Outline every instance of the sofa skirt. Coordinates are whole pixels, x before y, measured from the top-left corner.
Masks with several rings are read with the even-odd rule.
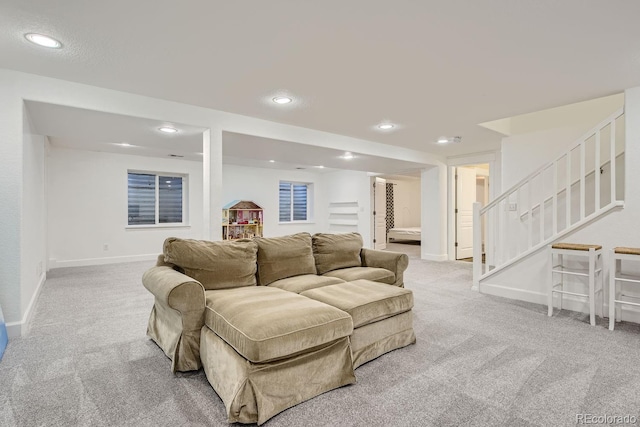
[[[244,358],[206,326],[201,330],[200,345],[201,360],[207,379],[225,405],[229,422],[252,423],[261,424],[282,411],[327,391],[349,384],[355,383],[349,338],[345,337],[328,344],[288,358],[261,363],[253,363]]]
[[[172,372],[198,370],[201,366],[199,352],[199,347],[200,331],[202,324],[202,320],[197,319],[198,313],[187,313],[186,316],[192,316],[193,318],[184,319],[180,313],[156,301],[152,309],[148,323],[147,334],[164,352],[172,361],[171,368]],[[197,330],[183,330],[183,324],[192,324],[197,326]],[[201,312],[199,317],[202,317]]]
[[[354,369],[390,351],[407,346],[416,342],[416,337],[413,328],[413,314],[411,310],[385,319],[356,328],[351,336],[351,344],[353,356]]]

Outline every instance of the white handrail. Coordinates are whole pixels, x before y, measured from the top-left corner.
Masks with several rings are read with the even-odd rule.
[[[615,120],[624,114],[624,109],[621,108],[587,132],[581,137],[577,139],[575,143],[571,146],[562,154],[552,161],[537,169],[507,190],[503,192],[501,196],[499,196],[486,206],[481,209],[481,214],[485,212],[510,195],[519,187],[523,186],[528,180],[537,175],[543,170],[549,167],[560,160],[566,155],[581,144],[584,140],[588,139],[611,123],[612,123],[612,130],[611,132],[613,140],[615,140]]]

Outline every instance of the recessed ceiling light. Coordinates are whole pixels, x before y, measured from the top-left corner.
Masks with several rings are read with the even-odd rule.
[[[354,158],[355,156],[350,152],[344,152],[346,153],[342,156],[339,156],[343,159],[349,160]]]
[[[272,99],[273,101],[274,102],[278,104],[287,104],[292,102],[293,100],[292,98],[284,96],[277,96]]]
[[[57,49],[62,47],[62,43],[57,40],[45,35],[34,33],[25,34],[25,38],[29,41],[37,45],[44,47]]]
[[[269,160],[270,163],[275,163],[275,160]]]
[[[159,128],[160,131],[166,133],[177,133],[178,131],[178,130],[172,127],[168,126],[164,126]]]
[[[441,144],[450,143],[457,143],[461,142],[461,138],[460,136],[448,137],[443,137],[445,136],[441,137],[437,140],[437,143]]]
[[[381,123],[383,124],[379,124],[377,127],[382,130],[389,130],[394,128],[396,126],[392,123]]]
[[[134,146],[128,143],[124,142],[122,143],[117,143],[115,144],[123,147],[130,147]]]
[[[325,167],[323,165],[319,165],[319,166],[316,167],[322,169]]]

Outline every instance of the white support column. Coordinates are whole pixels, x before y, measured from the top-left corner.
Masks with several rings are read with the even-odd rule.
[[[421,186],[422,190],[421,207],[421,222],[422,230],[421,253],[421,258],[426,260],[441,261],[447,260],[447,165],[440,164],[429,169],[423,169],[421,172]]]
[[[579,220],[584,220],[586,213],[586,199],[585,180],[586,170],[585,166],[586,160],[585,148],[586,142],[582,141],[580,145],[580,201],[579,199],[580,207],[580,215]]]
[[[21,253],[24,248],[22,240],[24,237],[22,215],[23,157],[23,103],[17,93],[16,86],[13,81],[0,79],[0,121],[2,125],[0,129],[0,192],[0,232],[2,236],[2,242],[0,246],[0,257],[3,261],[3,265],[0,269],[0,299],[9,338],[20,336],[23,331],[26,309],[23,303],[25,282],[22,276],[24,254]]]
[[[223,205],[222,199],[222,130],[216,127],[212,127],[203,133],[203,238],[212,241],[221,239],[222,208]]]
[[[601,206],[601,181],[600,183],[601,175],[600,171],[601,169],[601,161],[600,157],[601,145],[601,130],[596,130],[595,147],[595,167],[594,171],[595,175],[595,211],[599,210]]]
[[[567,155],[565,156],[566,160],[566,188],[565,192],[566,212],[566,217],[565,228],[569,228],[571,225],[571,204],[572,194],[571,196],[572,191],[571,186],[572,186],[571,179],[572,179],[571,175],[571,151],[568,151]]]
[[[617,197],[616,166],[616,123],[614,119],[611,124],[610,131],[610,187],[610,203],[617,201]]]
[[[482,273],[482,228],[480,215],[481,203],[475,202],[473,205],[473,283],[472,290],[479,291],[479,279]]]
[[[531,178],[527,183],[527,187],[528,192],[527,199],[528,210],[527,223],[527,239],[526,250],[530,249],[533,245],[532,241],[533,227],[533,211],[534,207],[533,200],[533,182],[534,178]]]
[[[558,208],[557,204],[558,186],[558,161],[554,161],[552,168],[553,172],[552,197],[552,216],[553,214],[552,223],[552,235],[557,234],[558,230]]]

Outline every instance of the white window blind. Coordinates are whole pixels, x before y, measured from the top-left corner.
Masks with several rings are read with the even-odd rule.
[[[279,221],[284,222],[305,221],[309,219],[309,202],[308,197],[310,184],[302,183],[280,182],[279,189]]]
[[[147,173],[140,173],[128,172],[128,225],[184,224],[184,206],[185,194],[184,177]]]

